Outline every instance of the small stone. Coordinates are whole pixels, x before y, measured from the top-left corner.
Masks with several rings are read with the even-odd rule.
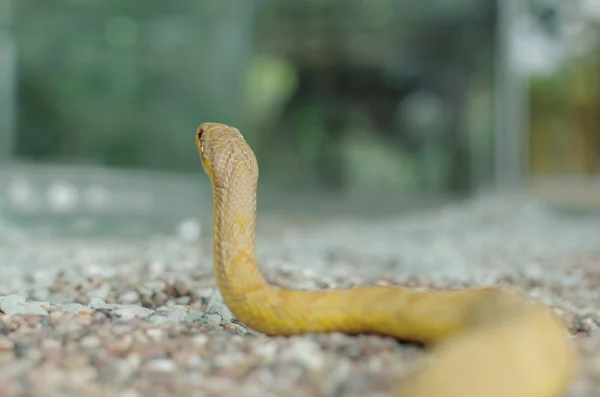
[[[118,317],[122,320],[126,321],[130,320],[134,318],[148,318],[154,311],[150,309],[135,305],[125,305],[121,306],[118,306],[111,311]]]
[[[85,295],[90,299],[96,298],[105,299],[107,298],[111,290],[111,288],[110,284],[106,283],[104,283],[98,288],[94,290],[88,291]]]
[[[92,349],[97,348],[102,345],[102,344],[101,340],[97,337],[93,335],[89,335],[82,338],[79,343],[82,348],[88,349]]]
[[[84,269],[87,276],[103,278],[109,278],[114,277],[116,273],[116,269],[112,267],[101,264],[86,264]]]
[[[88,307],[92,308],[93,309],[99,309],[104,308],[108,305],[106,303],[103,299],[95,297],[91,299],[88,305]]]
[[[18,353],[19,358],[23,358],[34,361],[38,361],[42,359],[43,356],[42,351],[35,346],[26,344],[16,344],[16,350],[19,354]]]
[[[122,391],[121,392],[119,396],[122,397],[140,397],[140,395],[136,390],[132,389],[126,389]]]
[[[0,298],[0,310],[6,314],[13,315],[48,315],[48,310],[52,306],[47,302],[41,302],[37,301],[31,302],[27,302],[21,295],[12,294]]]
[[[159,260],[155,260],[151,262],[150,262],[148,267],[151,273],[151,274],[158,275],[164,272],[166,265],[164,261]],[[164,284],[163,282],[159,281],[156,283],[160,283],[160,287],[158,287],[158,289],[162,289]]]
[[[150,286],[144,285],[138,285],[137,288],[137,293],[140,294],[138,295],[143,297],[146,296],[151,296],[154,292]]]
[[[183,321],[191,323],[195,323],[200,322],[203,318],[204,317],[204,313],[197,311],[192,310],[184,317]]]
[[[166,304],[168,300],[168,296],[163,292],[162,291],[158,291],[153,295],[152,300],[155,305],[162,305]]]
[[[199,334],[193,337],[192,344],[195,346],[201,347],[206,345],[208,341],[208,336],[205,334]]]
[[[278,347],[276,343],[269,340],[265,340],[264,343],[254,345],[254,351],[256,355],[268,361],[274,360],[276,356]]]
[[[167,324],[173,322],[168,317],[160,314],[154,314],[154,315],[149,316],[147,320],[152,323],[155,324]]]
[[[161,339],[163,335],[163,331],[159,329],[153,328],[146,330],[146,335],[151,338],[155,342],[160,340]]]
[[[191,292],[190,285],[189,283],[183,280],[177,280],[173,286],[176,294],[181,297],[181,296],[185,296],[189,294]]]
[[[343,351],[344,355],[351,358],[357,358],[361,356],[361,350],[360,346],[352,345],[345,347]]]
[[[88,367],[88,362],[89,360],[87,355],[80,353],[76,354],[69,354],[68,357],[61,361],[61,365],[65,370],[71,371],[78,372],[83,370]],[[84,373],[78,374],[76,375],[82,376]],[[74,378],[78,378],[77,376]]]
[[[149,370],[157,372],[172,372],[176,369],[176,365],[173,361],[169,359],[160,358],[152,360],[146,363],[145,367]]]
[[[197,219],[190,218],[184,220],[178,225],[177,229],[179,237],[184,241],[189,242],[195,242],[200,237],[201,231],[201,226]]]
[[[314,290],[318,290],[319,288],[317,284],[312,280],[305,280],[296,282],[290,284],[290,288],[296,289],[299,290],[308,290],[306,291]]]
[[[8,381],[18,379],[30,372],[38,363],[32,360],[18,360],[11,363],[3,363],[6,364],[2,366],[2,371],[0,371],[0,383],[3,386],[11,383]],[[12,395],[19,395],[22,393],[4,393],[5,396]],[[7,389],[1,389],[5,392]]]
[[[93,311],[90,307],[82,305],[83,304],[77,303],[70,303],[66,304],[63,304],[58,307],[58,311],[59,310],[65,313],[74,313],[79,314],[77,313],[83,312],[92,313]]]
[[[52,304],[65,304],[70,303],[72,299],[66,295],[65,294],[57,293],[49,293],[46,298],[43,298]]]
[[[139,366],[139,355],[134,354],[130,354],[124,359],[118,359],[114,360],[111,364],[112,371],[109,371],[108,376],[110,376],[112,382],[122,383],[127,381],[134,375],[136,371]]]
[[[208,290],[212,293],[211,294],[208,298],[207,306],[209,307],[214,305],[217,304],[223,304],[223,300],[220,291],[217,289],[210,289]]]
[[[208,314],[206,315],[205,316],[206,320],[213,324],[218,325],[220,325],[222,318],[220,315],[216,314]]]
[[[244,335],[248,333],[248,332],[243,326],[239,325],[237,325],[236,328],[236,333],[239,335]]]
[[[207,312],[209,314],[216,314],[220,315],[225,322],[230,322],[235,319],[235,317],[231,311],[229,309],[224,303],[216,303],[211,306],[208,307]]]
[[[47,300],[49,301],[50,292],[47,288],[39,287],[34,289],[29,292],[29,296],[31,299],[38,300]]]
[[[15,347],[13,342],[8,338],[0,335],[0,366],[5,365],[15,360]]]
[[[175,310],[170,311],[167,317],[173,322],[183,322],[187,314],[185,311],[178,309],[173,309]]]
[[[189,296],[182,296],[178,298],[177,297],[176,301],[178,305],[187,305],[190,303],[191,299],[191,297]]]
[[[127,291],[120,295],[119,300],[121,303],[126,304],[138,303],[140,300],[140,295],[135,291]]]
[[[281,356],[283,358],[297,363],[311,370],[317,371],[323,368],[324,362],[324,356],[322,350],[316,342],[306,339],[297,339],[286,349],[282,351]]]
[[[130,350],[133,343],[133,338],[132,334],[124,334],[112,340],[108,347],[111,351],[116,352],[122,353],[127,352]]]
[[[49,339],[49,338],[41,341],[40,346],[41,349],[54,350],[60,350],[62,346],[62,344],[59,340],[53,339]]]
[[[12,294],[0,297],[0,308],[2,308],[4,304],[5,305],[24,304],[26,301],[24,297],[19,295],[13,294]]]
[[[210,299],[214,296],[215,292],[215,289],[211,288],[201,288],[195,291],[195,295],[203,299],[208,299],[211,304]]]

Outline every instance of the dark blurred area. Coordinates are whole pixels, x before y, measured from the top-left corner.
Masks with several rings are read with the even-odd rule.
[[[589,179],[597,175],[600,145],[600,79],[598,35],[600,8],[594,1],[562,2],[547,0],[426,0],[419,2],[400,0],[181,1],[83,0],[4,0],[0,5],[0,157],[5,165],[0,173],[2,216],[25,225],[50,216],[51,222],[94,215],[100,219],[120,219],[123,214],[176,220],[210,210],[210,193],[193,142],[195,129],[201,121],[217,121],[239,127],[257,155],[261,169],[261,205],[283,213],[339,210],[348,214],[398,212],[416,205],[467,197],[482,189],[507,189],[543,179],[553,181],[539,188],[549,196],[576,189],[553,184],[556,178],[581,181],[577,188],[593,186]],[[594,203],[593,196],[583,191],[584,201]]]

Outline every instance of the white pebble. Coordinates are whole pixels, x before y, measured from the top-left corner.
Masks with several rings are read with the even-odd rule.
[[[120,300],[122,303],[129,304],[133,303],[138,302],[140,298],[138,292],[134,291],[127,291],[120,295]]]
[[[172,372],[176,369],[176,365],[175,364],[172,360],[168,359],[155,359],[150,361],[146,364],[146,368],[153,371],[162,372]]]
[[[140,397],[140,394],[136,391],[133,389],[126,389],[119,394],[119,397]]]
[[[200,236],[201,232],[201,228],[200,223],[195,219],[191,218],[182,221],[178,226],[178,234],[181,239],[187,242],[195,242]]]
[[[147,336],[151,338],[153,341],[157,341],[161,339],[162,337],[163,332],[161,329],[151,328],[146,331]]]
[[[216,325],[220,325],[222,318],[220,315],[216,314],[209,314],[205,315],[206,320]]]
[[[192,343],[196,346],[201,347],[206,345],[208,341],[208,336],[205,334],[198,334],[193,338]]]
[[[229,309],[224,303],[216,303],[208,307],[207,312],[207,313],[212,314],[217,314],[226,322],[231,322],[235,317],[231,311]]]
[[[186,316],[188,314],[183,310],[177,309],[174,309],[170,310],[167,317],[172,321],[175,322],[182,322]]]
[[[87,349],[92,349],[97,348],[101,346],[101,342],[99,338],[98,337],[89,335],[84,337],[80,340],[80,346]]]
[[[324,355],[319,345],[315,342],[305,339],[297,339],[288,348],[282,351],[281,357],[287,360],[293,361],[304,366],[310,370],[314,370],[317,371],[323,368],[324,364]]]
[[[276,355],[277,351],[277,344],[274,342],[265,342],[265,343],[254,345],[254,353],[258,356],[270,361],[274,359]]]
[[[13,315],[48,315],[48,311],[52,306],[47,302],[39,302],[41,301],[27,302],[21,295],[12,294],[0,298],[0,310],[6,314]]]
[[[49,188],[47,194],[47,198],[51,209],[57,212],[65,212],[72,211],[76,206],[79,199],[79,192],[75,186],[66,182],[54,182]]]
[[[115,309],[114,310],[115,314],[125,321],[132,319],[136,317],[146,318],[150,316],[154,311],[150,309],[141,306],[131,305],[124,305]]]

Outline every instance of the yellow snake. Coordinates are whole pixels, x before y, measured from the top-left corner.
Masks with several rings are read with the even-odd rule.
[[[400,381],[394,395],[409,397],[557,397],[564,395],[574,377],[576,356],[566,327],[546,305],[528,300],[520,292],[499,288],[484,288],[433,292],[419,291],[397,286],[367,286],[340,290],[310,291],[283,289],[266,282],[257,264],[255,248],[256,197],[259,171],[255,155],[236,128],[217,123],[201,123],[196,132],[196,146],[204,168],[212,184],[214,211],[214,267],[218,286],[225,303],[241,322],[253,329],[268,335],[292,335],[306,333],[340,332],[350,334],[372,333],[387,335],[406,341],[416,341],[433,345],[430,352],[411,374]]]

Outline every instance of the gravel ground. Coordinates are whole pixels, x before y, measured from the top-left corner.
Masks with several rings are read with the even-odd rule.
[[[0,263],[4,274],[0,281],[0,396],[260,396],[389,396],[390,385],[407,373],[424,351],[417,346],[401,344],[390,338],[371,336],[352,337],[339,334],[266,338],[239,324],[223,304],[213,281],[210,225],[204,224],[199,236],[193,222],[187,221],[176,235],[155,237],[147,241],[33,240],[0,226]],[[497,284],[513,284],[549,303],[566,319],[581,354],[580,372],[569,396],[600,396],[600,302],[600,219],[589,215],[576,217],[552,212],[534,201],[520,198],[496,199],[488,197],[421,213],[369,222],[340,221],[298,228],[288,225],[259,234],[258,247],[261,266],[272,283],[303,289],[337,288],[369,283],[396,284],[435,289]]]

